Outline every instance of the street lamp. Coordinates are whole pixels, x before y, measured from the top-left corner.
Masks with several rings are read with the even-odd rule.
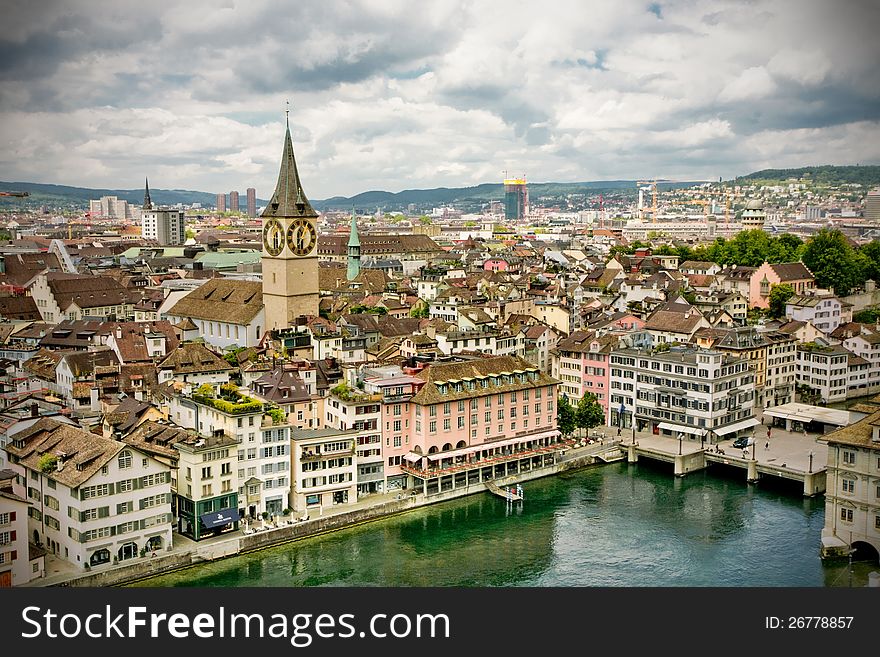
[[[809,473],[813,472],[812,471],[813,456],[813,452],[811,450],[809,453]]]
[[[679,432],[678,436],[679,440],[679,455],[682,455],[682,450],[683,432]]]

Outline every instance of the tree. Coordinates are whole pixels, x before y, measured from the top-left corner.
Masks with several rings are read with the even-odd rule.
[[[575,423],[578,428],[585,429],[590,429],[604,423],[605,419],[604,411],[602,407],[598,402],[597,397],[592,393],[586,393],[579,403],[575,412]]]
[[[853,322],[862,323],[876,323],[880,317],[880,311],[874,308],[867,308],[853,314]]]
[[[429,309],[427,305],[428,304],[420,303],[414,306],[409,313],[409,316],[413,318],[429,318]]]
[[[785,315],[786,305],[787,301],[794,295],[794,290],[791,285],[785,284],[776,284],[771,286],[770,293],[768,298],[769,308],[769,316],[775,320]]]
[[[864,282],[865,257],[854,250],[840,231],[823,228],[807,242],[803,252],[803,262],[813,274],[819,287],[833,289],[837,295],[845,296],[855,287]]]
[[[875,240],[860,247],[860,251],[865,260],[865,269],[864,273],[865,279],[870,279],[876,282],[880,281],[880,241]]]
[[[573,432],[576,427],[575,415],[576,413],[575,409],[568,400],[567,396],[563,394],[558,400],[557,407],[557,426],[559,430],[564,436],[568,436]]]

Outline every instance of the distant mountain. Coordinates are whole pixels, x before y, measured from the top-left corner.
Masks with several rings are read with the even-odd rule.
[[[781,182],[791,179],[807,178],[819,184],[837,185],[844,184],[859,184],[869,186],[880,185],[880,166],[872,165],[847,165],[843,166],[829,165],[816,166],[786,169],[767,169],[755,172],[736,178],[734,182],[763,181],[777,181]]]
[[[502,183],[486,183],[471,187],[422,189],[410,189],[395,193],[380,191],[369,191],[350,197],[334,197],[327,199],[312,201],[312,205],[318,210],[349,210],[353,207],[360,210],[381,208],[385,210],[404,209],[411,204],[423,207],[440,205],[469,203],[478,204],[493,200],[502,201],[504,197],[504,188]],[[623,191],[634,194],[637,190],[637,181],[625,180],[561,183],[528,183],[529,198],[535,199],[541,197],[564,197],[568,195],[596,195],[608,191]],[[687,182],[665,183],[658,181],[658,186],[665,189],[691,186],[698,182]]]
[[[112,189],[94,189],[59,185],[22,182],[0,182],[0,191],[16,191],[27,192],[31,195],[25,198],[0,196],[0,209],[5,205],[49,206],[87,209],[89,200],[96,200],[104,196],[114,196],[140,206],[143,202],[144,192],[143,188],[126,190]],[[151,200],[156,204],[165,205],[200,203],[204,207],[214,207],[216,200],[216,194],[189,190],[169,190],[150,187]],[[240,192],[240,204],[246,204],[246,195]],[[266,205],[268,201],[257,198],[257,206]]]

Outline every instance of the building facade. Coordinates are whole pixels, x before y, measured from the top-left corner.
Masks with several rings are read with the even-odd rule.
[[[828,444],[825,502],[825,523],[822,533],[822,556],[846,556],[851,549],[859,551],[867,546],[869,555],[876,561],[880,548],[880,412],[875,412],[855,423],[828,434],[823,438]]]
[[[755,392],[755,376],[746,360],[713,350],[685,347],[672,347],[665,351],[628,349],[615,350],[611,355],[611,424],[630,429],[633,425],[634,408],[637,429],[660,435],[681,436],[685,439],[712,443],[751,432],[760,422],[754,418]]]

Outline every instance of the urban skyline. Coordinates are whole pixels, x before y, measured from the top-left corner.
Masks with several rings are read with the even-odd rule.
[[[365,191],[462,186],[502,179],[505,169],[532,180],[715,179],[772,167],[880,162],[877,46],[871,32],[879,9],[871,3],[828,4],[769,0],[747,6],[723,2],[616,3],[614,7],[573,3],[498,8],[491,3],[435,4],[418,15],[389,2],[333,6],[307,2],[293,10],[252,2],[247,8],[167,5],[135,10],[133,3],[92,3],[88,7],[32,9],[14,5],[7,14],[10,27],[5,43],[2,135],[8,146],[0,163],[6,178],[96,187],[136,187],[145,171],[168,187],[221,191],[240,186],[271,189],[278,162],[274,147],[290,100],[290,123],[302,170],[314,199]]]

